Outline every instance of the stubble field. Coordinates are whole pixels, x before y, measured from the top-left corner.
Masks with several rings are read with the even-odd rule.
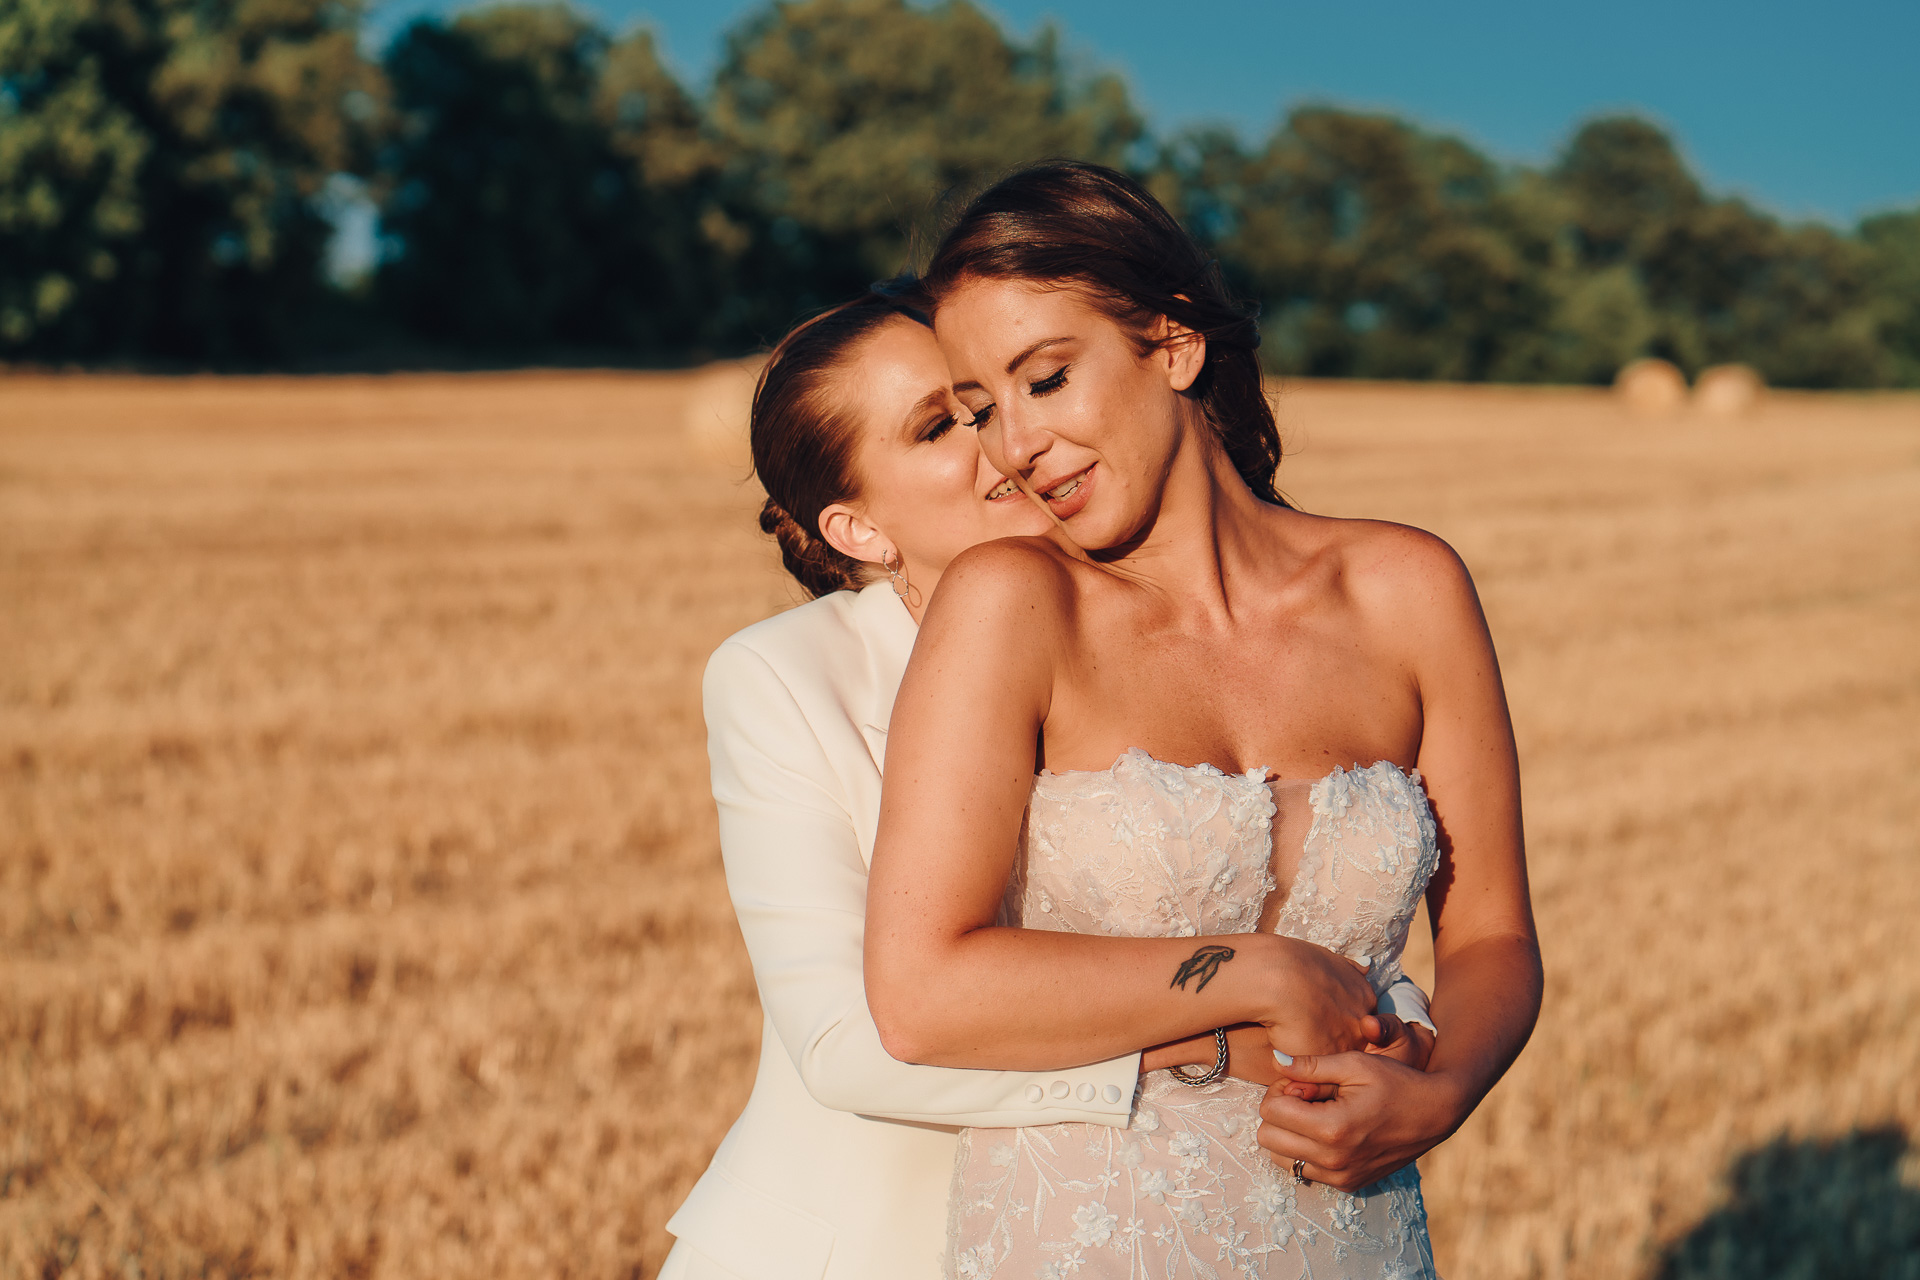
[[[707,789],[696,678],[720,638],[797,599],[752,523],[756,488],[690,439],[687,375],[547,375],[305,380],[0,379],[0,1276],[650,1277],[666,1251],[663,1224],[745,1098],[760,1026],[750,973],[724,892]],[[1742,1274],[1728,1241],[1764,1237],[1789,1255],[1862,1230],[1898,1258],[1920,1257],[1920,1183],[1906,1144],[1920,1113],[1920,398],[1775,395],[1747,420],[1632,419],[1602,392],[1299,384],[1280,398],[1291,451],[1282,485],[1309,510],[1406,520],[1449,538],[1475,571],[1502,655],[1522,749],[1530,855],[1548,972],[1547,1007],[1530,1049],[1466,1128],[1422,1163],[1442,1270],[1456,1279]]]

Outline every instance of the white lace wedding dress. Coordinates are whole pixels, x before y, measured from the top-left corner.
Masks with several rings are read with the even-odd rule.
[[[1209,766],[1168,765],[1135,748],[1105,771],[1043,773],[1034,781],[1020,860],[1007,892],[1006,923],[1081,933],[1132,936],[1192,936],[1266,930],[1305,939],[1366,964],[1376,992],[1395,982],[1410,922],[1438,858],[1435,827],[1420,781],[1387,762],[1333,773],[1316,782],[1265,782],[1266,770],[1231,776]],[[1255,1142],[1262,1088],[1233,1078],[1196,1089],[1157,1071],[1142,1078],[1127,1130],[1084,1124],[962,1131],[950,1203],[947,1273],[952,1280],[1232,1277],[1432,1277],[1434,1272],[1417,1172],[1411,1165],[1355,1195],[1297,1182]],[[1274,893],[1276,868],[1291,886],[1284,899]]]

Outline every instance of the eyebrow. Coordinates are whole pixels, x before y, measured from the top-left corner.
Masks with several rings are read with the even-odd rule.
[[[949,392],[947,388],[942,387],[930,391],[909,408],[903,419],[903,429],[909,434],[914,430],[916,422],[923,414],[936,407],[944,408]]]
[[[1072,337],[1060,336],[1039,340],[1016,354],[1005,366],[1005,372],[1011,374],[1038,352],[1047,347],[1072,341]],[[970,380],[954,384],[953,390],[958,391],[966,389],[984,389],[979,382]]]

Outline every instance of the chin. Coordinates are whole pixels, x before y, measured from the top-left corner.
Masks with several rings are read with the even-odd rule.
[[[1103,519],[1096,513],[1087,510],[1074,520],[1064,523],[1065,531],[1087,553],[1098,553],[1124,546],[1137,538],[1145,527],[1145,521],[1122,523],[1109,519]]]

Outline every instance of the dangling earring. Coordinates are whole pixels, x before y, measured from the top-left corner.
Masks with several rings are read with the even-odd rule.
[[[911,608],[918,608],[921,602],[918,590],[909,582],[903,560],[896,551],[889,549],[883,553],[882,563],[890,579],[893,592],[900,600]]]

